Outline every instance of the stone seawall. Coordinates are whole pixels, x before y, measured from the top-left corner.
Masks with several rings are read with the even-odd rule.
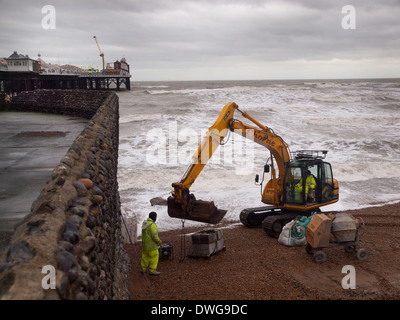
[[[119,111],[118,96],[114,93],[95,91],[65,90],[38,90],[19,94],[13,102],[11,109],[57,113],[79,116],[91,119],[83,131],[79,134],[63,158],[53,171],[50,179],[38,197],[32,205],[31,212],[17,227],[9,245],[4,251],[0,259],[0,299],[128,299],[127,281],[129,272],[129,259],[123,247],[121,231],[123,225],[120,208],[117,178],[119,131]]]
[[[22,111],[39,112],[59,114],[63,114],[72,116],[76,116],[88,119],[92,118],[107,97],[112,93],[105,91],[70,90],[56,90],[42,89],[44,90],[25,91],[20,93],[15,97],[14,97],[10,106],[2,102],[3,108],[9,108],[13,110]]]

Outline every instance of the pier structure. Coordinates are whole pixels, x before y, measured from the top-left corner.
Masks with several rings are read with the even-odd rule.
[[[119,61],[115,61],[113,69],[109,63],[105,66],[104,54],[100,49],[95,36],[94,36],[102,57],[103,65],[103,70],[100,72],[92,67],[85,68],[85,67],[80,68],[70,65],[61,66],[47,63],[40,58],[40,53],[38,60],[32,59],[27,55],[19,54],[16,50],[8,58],[0,59],[0,93],[12,95],[24,91],[29,91],[39,89],[74,89],[97,90],[119,90],[123,89],[130,90],[130,79],[131,77],[129,65],[124,57]]]
[[[131,75],[118,75],[98,73],[78,74],[50,74],[31,72],[22,72],[0,71],[0,92],[5,93],[17,93],[23,91],[29,91],[37,89],[75,89],[98,90],[130,90],[130,79]]]
[[[79,75],[79,89],[98,90],[105,90],[114,88],[117,90],[121,90],[121,85],[125,86],[125,90],[130,90],[130,75],[114,75],[98,73],[93,73],[91,74]]]

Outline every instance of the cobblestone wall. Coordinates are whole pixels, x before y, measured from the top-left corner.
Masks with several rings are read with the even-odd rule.
[[[121,232],[122,225],[117,178],[119,125],[119,112],[118,97],[115,93],[92,91],[66,90],[40,90],[21,93],[12,107],[19,110],[39,111],[79,115],[90,119],[89,123],[77,137],[59,164],[53,171],[50,179],[38,197],[32,205],[31,212],[17,227],[9,245],[0,258],[0,299],[125,299],[129,298],[127,283],[129,271],[129,259],[123,247]]]

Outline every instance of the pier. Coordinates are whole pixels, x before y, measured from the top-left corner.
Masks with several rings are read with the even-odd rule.
[[[79,78],[79,89],[98,90],[104,90],[113,89],[113,84],[116,90],[121,90],[121,85],[125,86],[125,90],[130,90],[130,76],[119,75],[97,74],[89,74],[87,75],[81,75],[77,78]]]
[[[98,90],[130,90],[130,79],[131,75],[118,75],[98,73],[80,74],[48,74],[32,72],[22,72],[0,71],[0,92],[5,93],[17,93],[23,91],[29,91],[37,89],[75,89]]]

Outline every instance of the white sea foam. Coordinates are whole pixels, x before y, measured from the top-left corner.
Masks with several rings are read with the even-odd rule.
[[[119,121],[120,124],[123,124],[136,121],[140,121],[151,120],[151,121],[156,120],[161,120],[162,114],[160,113],[154,113],[152,114],[138,114],[125,116],[120,118]]]

